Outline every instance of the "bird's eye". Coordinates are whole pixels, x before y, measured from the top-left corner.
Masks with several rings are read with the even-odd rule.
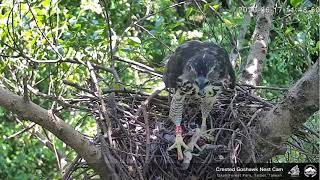
[[[191,83],[189,81],[185,81],[184,83],[183,81],[183,86],[190,86]]]
[[[206,81],[204,84],[206,87],[209,83],[209,81]]]

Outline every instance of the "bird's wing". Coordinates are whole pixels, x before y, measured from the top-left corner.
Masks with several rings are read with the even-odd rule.
[[[229,79],[232,88],[234,87],[236,78],[234,70],[230,61],[227,53],[226,50],[213,43],[208,42],[204,42],[206,43],[203,43],[205,54],[206,54],[213,57],[206,60],[208,60],[207,65],[215,69],[214,73],[211,78],[213,78],[212,81],[215,78],[219,77],[221,81],[221,79]],[[211,80],[210,77],[209,75],[209,80]]]
[[[191,58],[196,54],[197,54],[199,50],[202,46],[202,42],[198,41],[190,41],[185,43],[178,47],[174,53],[170,56],[169,55],[168,60],[166,64],[166,70],[164,74],[163,79],[166,85],[166,87],[172,88],[176,88],[177,84],[177,78],[183,73],[183,69],[190,58]]]

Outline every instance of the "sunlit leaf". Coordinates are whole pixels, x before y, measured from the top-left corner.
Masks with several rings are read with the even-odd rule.
[[[191,15],[193,11],[193,9],[194,8],[191,7],[187,8],[186,13],[186,15],[187,17]]]
[[[285,30],[285,34],[287,34],[293,31],[295,29],[293,27],[289,27]]]
[[[141,40],[137,37],[129,37],[127,38],[134,42],[140,44],[141,44]]]
[[[219,4],[216,4],[212,5],[213,8],[217,10],[220,6]]]
[[[290,0],[290,4],[296,8],[301,4],[302,0]]]
[[[223,19],[225,23],[229,25],[233,25],[233,23],[229,20],[225,18]]]
[[[50,5],[51,0],[44,0],[40,3],[45,7],[49,7]]]
[[[76,24],[74,27],[75,30],[80,31],[81,29],[81,24]]]

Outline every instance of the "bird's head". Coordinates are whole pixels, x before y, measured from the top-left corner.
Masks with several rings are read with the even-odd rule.
[[[217,93],[221,88],[221,81],[220,77],[219,72],[216,65],[212,64],[207,64],[207,62],[203,57],[199,58],[195,57],[195,58],[190,60],[186,65],[183,70],[183,74],[182,75],[178,77],[178,87],[183,91],[187,93],[192,94],[194,93],[201,98],[211,96],[215,96]]]

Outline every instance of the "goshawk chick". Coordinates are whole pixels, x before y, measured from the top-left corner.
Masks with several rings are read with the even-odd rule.
[[[192,149],[185,144],[181,135],[182,134],[181,123],[184,103],[186,99],[191,97],[200,99],[200,106],[202,117],[202,122],[200,132],[202,133],[206,131],[206,120],[209,115],[217,96],[223,88],[229,85],[233,89],[235,82],[235,74],[226,52],[224,49],[213,43],[196,41],[189,41],[179,46],[176,50],[168,59],[166,66],[166,70],[163,77],[167,88],[171,88],[174,89],[174,94],[171,103],[169,117],[176,125],[176,139],[174,144],[169,149],[177,148],[179,160],[183,159],[182,146],[186,149]]]

